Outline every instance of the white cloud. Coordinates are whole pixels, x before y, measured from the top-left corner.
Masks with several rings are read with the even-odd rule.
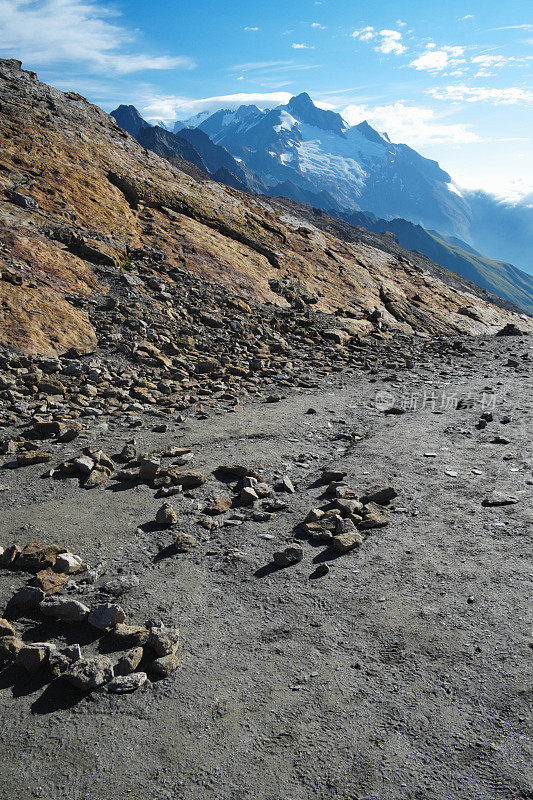
[[[319,30],[326,30],[326,27],[317,22],[313,22],[312,24],[311,22],[311,28],[312,28]]]
[[[461,58],[464,52],[464,48],[460,46],[445,46],[438,49],[432,41],[426,45],[426,51],[414,60],[410,62],[410,66],[420,71],[437,72],[450,68],[454,68],[465,60]]]
[[[222,108],[236,108],[241,105],[256,104],[262,107],[274,107],[281,104],[285,104],[291,99],[292,94],[288,92],[273,92],[261,93],[255,92],[249,93],[241,92],[239,93],[216,96],[199,99],[194,99],[173,95],[153,95],[145,97],[141,109],[142,116],[146,119],[160,119],[167,122],[177,119],[184,119],[204,110],[216,111]]]
[[[480,137],[466,125],[460,124],[448,124],[440,122],[432,109],[415,106],[408,106],[401,102],[389,105],[370,107],[366,105],[349,105],[342,112],[342,116],[349,124],[354,125],[364,120],[380,131],[386,131],[392,141],[407,142],[411,145],[416,146],[439,143],[462,144],[482,141]]]
[[[486,87],[469,87],[465,85],[450,85],[445,87],[429,89],[426,93],[437,99],[454,102],[486,102],[496,105],[512,105],[533,103],[533,91],[519,87],[496,88]]]
[[[251,31],[255,32],[259,30],[260,29],[256,26],[247,26],[243,28],[246,31]]]
[[[372,26],[367,26],[359,30],[354,30],[352,34],[351,33],[352,38],[361,40],[362,41],[369,41],[373,39],[377,36],[377,32],[375,30]]]
[[[399,31],[384,29],[379,32],[382,41],[377,45],[376,50],[384,54],[392,54],[399,55],[407,50],[406,46],[401,43],[402,35]]]
[[[457,21],[461,22],[473,19],[475,18],[475,15],[471,14],[467,14],[463,16],[457,19],[459,20]]]
[[[402,42],[402,33],[396,30],[384,29],[377,32],[373,26],[367,26],[352,32],[351,37],[358,40],[366,42],[375,41],[376,45],[375,50],[384,54],[392,54],[399,55],[406,51],[406,47]],[[406,24],[399,21],[397,24]]]
[[[120,74],[126,74],[142,70],[165,70],[179,67],[189,69],[196,66],[191,59],[183,56],[155,55],[131,51],[137,34],[111,20],[119,16],[106,8],[95,4],[94,0],[0,0],[0,54],[11,56],[15,55],[32,66],[58,64],[84,64],[94,72]]]
[[[297,50],[301,50],[314,49],[314,46],[303,43],[292,43],[291,47]]]
[[[520,24],[505,26],[489,29],[492,30],[522,30],[529,31],[533,30],[533,24],[529,23]]]

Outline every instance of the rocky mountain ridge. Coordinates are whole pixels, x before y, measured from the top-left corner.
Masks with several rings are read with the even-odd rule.
[[[186,275],[218,288],[228,304],[245,302],[247,329],[263,325],[270,314],[275,332],[278,309],[295,335],[305,329],[304,339],[314,348],[335,340],[342,346],[374,329],[369,317],[375,305],[383,308],[384,321],[390,333],[420,334],[491,333],[509,323],[527,327],[528,323],[514,314],[455,289],[410,260],[407,254],[394,255],[374,244],[342,241],[261,198],[253,197],[209,181],[198,181],[144,148],[120,128],[111,117],[76,94],[62,92],[39,82],[34,73],[23,71],[17,61],[1,61],[0,90],[2,125],[0,214],[3,220],[0,343],[33,353],[58,353],[73,347],[95,347],[100,338],[107,342],[112,331],[99,332],[86,310],[105,303],[116,282],[130,288],[130,306],[142,305],[178,325],[191,325],[175,305]],[[192,313],[201,330],[231,330],[232,313],[221,314],[212,289],[213,302]],[[202,321],[202,314],[217,316],[216,323]]]
[[[391,142],[387,134],[379,133],[366,122],[351,126],[337,113],[316,107],[306,92],[273,109],[260,110],[256,105],[199,114],[187,121],[175,124],[180,130],[184,124],[204,130],[216,144],[222,145],[234,156],[242,160],[268,186],[267,193],[282,195],[299,201],[301,191],[319,196],[311,203],[326,210],[372,213],[384,219],[402,218],[428,229],[435,229],[445,236],[456,236],[492,257],[529,269],[533,230],[533,218],[530,204],[508,204],[482,192],[459,191],[453,184],[450,175],[436,162],[423,156],[407,145]],[[320,193],[329,194],[335,202],[324,206]],[[275,189],[278,184],[284,184],[287,190]]]

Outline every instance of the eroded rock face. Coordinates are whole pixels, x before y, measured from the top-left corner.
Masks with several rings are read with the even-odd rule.
[[[211,282],[226,294],[229,319],[218,303],[202,304],[194,320],[213,337],[224,333],[230,324],[244,331],[257,314],[257,303],[270,302],[274,310],[326,314],[318,338],[330,348],[347,348],[352,338],[374,330],[369,315],[374,307],[381,307],[386,328],[397,332],[452,333],[457,332],[488,333],[512,325],[530,330],[530,322],[452,289],[403,251],[401,256],[386,245],[362,243],[325,226],[309,228],[309,222],[298,218],[298,206],[290,208],[203,180],[195,180],[173,164],[148,151],[118,127],[110,116],[78,95],[62,92],[39,82],[34,74],[21,69],[19,62],[2,60],[0,66],[0,215],[2,226],[0,258],[0,343],[34,354],[58,354],[75,347],[81,352],[90,352],[106,338],[94,313],[94,295],[107,291],[96,276],[94,266],[127,285],[134,295],[141,286],[169,322],[184,315],[167,304],[183,274]],[[224,368],[215,349],[215,357],[196,358],[196,375],[216,375]],[[136,267],[147,256],[152,285],[147,284]],[[108,320],[122,313],[113,296],[105,311]],[[154,354],[163,369],[170,354]],[[184,344],[190,336],[190,323],[179,335]],[[277,345],[283,349],[285,333],[281,324]]]

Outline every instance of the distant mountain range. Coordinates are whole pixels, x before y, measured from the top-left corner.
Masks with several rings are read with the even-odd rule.
[[[420,251],[439,264],[458,273],[533,313],[533,278],[509,263],[510,258],[529,269],[533,250],[533,208],[509,206],[483,193],[461,193],[454,187],[450,176],[434,161],[425,158],[407,145],[392,143],[386,134],[380,134],[366,122],[350,127],[338,113],[319,109],[305,92],[272,110],[261,110],[255,105],[198,114],[188,120],[176,123],[173,132],[147,123],[133,106],[121,106],[112,113],[119,125],[130,132],[144,146],[164,156],[185,159],[216,180],[242,190],[287,198],[319,208],[369,230],[393,232],[403,247]],[[491,253],[492,258],[481,255],[480,250]]]

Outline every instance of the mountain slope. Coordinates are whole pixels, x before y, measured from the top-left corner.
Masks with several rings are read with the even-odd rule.
[[[139,113],[135,106],[131,105],[121,105],[111,113],[118,125],[136,138],[141,128],[150,127],[149,123],[145,121]]]
[[[144,147],[166,158],[172,157],[185,159],[203,171],[210,172],[197,150],[185,139],[170,132],[158,126],[148,126],[140,128],[135,138]]]
[[[176,125],[173,132],[159,125],[151,125],[143,119],[135,107],[122,105],[110,113],[119,125],[134,136],[143,146],[167,158],[182,159],[191,163],[217,180],[230,186],[245,191],[263,191],[265,187],[262,181],[249,170],[234,159],[224,147],[214,144],[206,133],[199,129]]]
[[[320,197],[327,193],[335,202],[323,207],[343,212],[362,211],[387,219],[402,218],[429,229],[436,229],[444,236],[454,236],[493,258],[517,264],[527,271],[532,270],[531,253],[533,249],[533,204],[527,202],[511,205],[481,192],[460,192],[453,187],[450,176],[435,161],[425,158],[407,145],[391,143],[386,134],[380,134],[366,122],[350,127],[339,114],[317,108],[305,92],[274,109],[261,111],[257,106],[242,106],[235,110],[221,110],[211,114],[203,111],[181,125],[197,126],[244,163],[266,183],[269,195],[286,195],[294,199],[313,193]]]
[[[435,266],[425,269],[400,248],[390,250],[386,238],[373,233],[373,241],[351,240],[308,223],[304,215],[210,181],[198,182],[155,153],[145,149],[117,125],[114,119],[76,93],[65,93],[39,82],[34,73],[23,71],[18,61],[2,60],[0,66],[0,343],[32,352],[62,352],[77,342],[95,344],[95,331],[83,308],[99,297],[103,303],[109,282],[135,287],[140,269],[158,287],[163,279],[176,295],[185,276],[193,276],[225,291],[234,304],[246,299],[257,325],[272,319],[274,330],[298,330],[317,345],[328,340],[328,330],[335,329],[336,341],[344,342],[373,330],[368,315],[376,305],[382,307],[390,334],[416,332],[421,334],[492,333],[509,322],[525,327],[529,324],[517,315],[445,283],[446,275]],[[193,320],[157,290],[153,300],[169,320],[183,320],[183,326],[231,324],[211,320],[209,295]],[[273,334],[265,334],[264,347],[279,342]],[[462,314],[463,307],[475,307],[475,316]]]
[[[240,158],[268,184],[274,193],[276,184],[288,182],[305,191],[325,191],[334,198],[339,208],[345,210],[367,210],[382,216],[400,216],[413,219],[429,227],[466,232],[469,224],[469,208],[463,198],[450,188],[451,178],[437,163],[421,156],[406,145],[392,143],[365,122],[351,127],[336,113],[317,108],[305,92],[273,110],[262,111],[255,106],[243,106],[235,111],[222,110],[206,118],[200,116],[199,127],[211,137],[215,143],[224,145],[233,155]]]
[[[390,232],[394,234],[402,247],[408,250],[419,251],[441,266],[453,271],[479,286],[497,294],[533,314],[533,277],[510,264],[489,258],[479,253],[464,242],[454,237],[444,237],[435,231],[427,231],[420,226],[401,219],[385,220],[373,218],[362,213],[341,214],[332,211],[354,225],[360,225],[370,230],[380,233]]]

